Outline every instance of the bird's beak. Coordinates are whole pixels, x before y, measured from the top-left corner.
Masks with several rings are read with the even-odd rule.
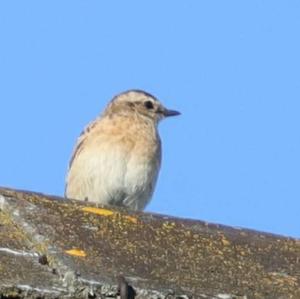
[[[163,115],[166,117],[175,116],[182,114],[181,113],[175,110],[170,110],[165,108],[163,111]]]

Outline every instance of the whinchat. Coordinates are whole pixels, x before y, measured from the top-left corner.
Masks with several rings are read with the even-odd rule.
[[[66,180],[65,197],[94,202],[106,205],[124,206],[134,210],[143,210],[152,197],[161,164],[161,143],[157,127],[160,120],[166,117],[180,115],[178,111],[166,109],[152,94],[139,90],[129,90],[116,96],[111,100],[102,114],[87,126],[78,139],[70,162]]]

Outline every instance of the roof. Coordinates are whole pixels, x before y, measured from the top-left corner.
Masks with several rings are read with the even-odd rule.
[[[31,192],[0,188],[0,296],[12,298],[98,298],[169,298],[243,299],[260,298],[269,299],[300,298],[300,241],[296,239],[244,229],[230,227],[198,221],[107,207]]]

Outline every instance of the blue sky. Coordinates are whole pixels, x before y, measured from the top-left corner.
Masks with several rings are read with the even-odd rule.
[[[300,39],[300,1],[166,1],[28,1],[0,1],[0,96],[1,110],[0,185],[59,195],[63,194],[66,169],[76,138],[86,124],[101,112],[110,98],[121,91],[133,88],[143,89],[157,96],[167,107],[180,110],[183,115],[165,121],[159,126],[163,144],[163,163],[156,191],[147,211],[155,212],[300,237]]]

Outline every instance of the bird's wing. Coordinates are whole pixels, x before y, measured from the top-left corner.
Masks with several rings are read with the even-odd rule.
[[[105,204],[117,204],[125,197],[124,180],[127,168],[127,161],[133,146],[131,140],[121,140],[124,136],[101,130],[101,123],[97,130],[97,125],[91,124],[90,131],[82,134],[79,138],[72,157],[67,178],[65,195],[72,198],[83,199],[88,198],[88,200],[99,202]]]

